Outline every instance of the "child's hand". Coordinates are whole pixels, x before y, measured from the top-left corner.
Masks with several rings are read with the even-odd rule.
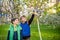
[[[38,15],[38,13],[37,12],[33,12],[34,15]]]

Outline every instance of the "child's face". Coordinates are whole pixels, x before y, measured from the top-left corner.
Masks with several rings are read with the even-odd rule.
[[[26,17],[22,17],[21,20],[22,22],[26,22]]]
[[[16,18],[14,22],[13,20],[13,24],[16,24],[16,26],[19,22],[18,18],[17,20]]]

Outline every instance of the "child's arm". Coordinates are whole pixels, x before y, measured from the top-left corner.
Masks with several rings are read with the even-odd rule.
[[[9,40],[10,31],[8,31],[7,40]]]
[[[32,14],[32,16],[28,21],[29,26],[32,22],[34,18],[34,14]]]

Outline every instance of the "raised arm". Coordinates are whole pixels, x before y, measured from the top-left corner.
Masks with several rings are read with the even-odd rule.
[[[33,13],[31,17],[28,21],[29,26],[32,22],[34,18],[35,13],[34,15]]]

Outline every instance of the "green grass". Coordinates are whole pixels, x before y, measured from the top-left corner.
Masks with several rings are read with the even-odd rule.
[[[40,25],[41,32],[42,36],[42,40],[60,40],[60,30],[53,27],[54,26],[44,25]],[[31,26],[31,40],[39,40],[39,36],[37,24],[32,23]],[[9,30],[9,25],[5,24],[1,25],[0,26],[0,40],[6,40],[7,36],[8,28]]]

